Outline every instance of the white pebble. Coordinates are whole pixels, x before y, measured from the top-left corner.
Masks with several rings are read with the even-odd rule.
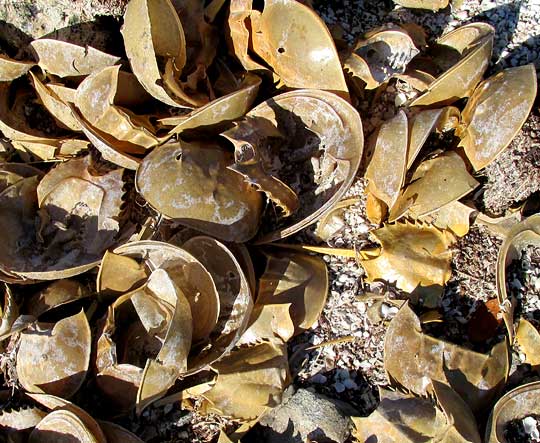
[[[527,434],[533,439],[537,440],[540,438],[540,434],[537,427],[537,421],[532,417],[527,417],[522,420],[524,429]]]

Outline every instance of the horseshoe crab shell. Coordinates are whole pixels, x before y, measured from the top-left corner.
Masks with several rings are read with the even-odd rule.
[[[243,181],[241,176],[227,169],[233,162],[233,156],[215,143],[191,143],[181,142],[163,145],[155,149],[145,157],[136,174],[136,185],[139,192],[151,206],[164,215],[184,225],[226,241],[244,242],[250,239],[256,234],[262,209],[262,196],[248,184]]]

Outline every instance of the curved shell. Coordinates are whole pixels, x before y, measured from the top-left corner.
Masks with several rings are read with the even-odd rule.
[[[77,415],[70,411],[59,409],[48,414],[34,429],[31,433],[28,440],[29,443],[98,443],[98,441]]]
[[[184,225],[214,236],[225,241],[244,242],[252,238],[257,231],[262,207],[262,199],[260,194],[243,181],[239,175],[226,168],[234,162],[230,154],[215,144],[191,143],[180,142],[168,144],[158,147],[145,157],[136,174],[136,185],[139,192],[151,206],[166,216]]]
[[[0,82],[7,82],[12,81],[20,77],[28,72],[36,64],[33,62],[20,61],[12,59],[4,54],[0,54]]]
[[[291,146],[281,142],[276,156],[282,156],[282,162],[289,170],[277,172],[278,178],[287,184],[287,178],[279,176],[285,172],[291,173],[293,181],[301,178],[295,174],[308,173],[311,181],[309,190],[293,189],[299,196],[299,210],[289,217],[277,221],[265,220],[266,232],[260,232],[256,243],[266,243],[289,236],[315,222],[330,210],[351,185],[359,166],[362,156],[364,141],[361,121],[357,111],[344,100],[334,94],[325,91],[299,90],[279,95],[259,105],[246,115],[251,118],[267,120],[281,132],[283,137]]]
[[[310,8],[294,0],[265,0],[262,14],[251,13],[251,24],[252,28],[251,37],[254,51],[265,61],[269,64],[285,85],[292,88],[300,88],[321,89],[331,91],[346,99],[348,98],[348,91],[338,54],[331,35],[322,19]]]

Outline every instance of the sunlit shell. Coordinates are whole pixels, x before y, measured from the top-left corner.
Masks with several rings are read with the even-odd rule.
[[[533,326],[531,322],[521,318],[516,332],[516,341],[522,351],[525,355],[525,362],[531,365],[535,369],[540,367],[540,332]]]
[[[538,416],[540,413],[540,382],[532,382],[515,388],[499,399],[490,415],[486,428],[485,443],[510,443],[505,434],[509,422],[520,420],[528,416]]]
[[[349,198],[351,199],[346,199],[339,202],[325,216],[321,218],[314,233],[316,237],[323,241],[327,241],[339,233],[346,226],[343,217],[347,209],[355,205],[360,202],[360,198]]]
[[[498,252],[496,281],[497,287],[497,294],[503,317],[509,336],[510,342],[513,343],[514,335],[514,310],[516,303],[515,299],[508,297],[506,286],[506,267],[514,260],[519,258],[522,251],[526,246],[533,245],[540,246],[540,214],[535,214],[524,220],[513,227],[508,233]]]
[[[189,129],[199,129],[207,131],[211,127],[241,118],[249,110],[257,95],[261,81],[259,77],[253,74],[248,73],[239,86],[238,90],[212,101],[206,105],[191,112],[189,115],[180,117],[172,117],[161,119],[160,123],[166,126],[172,125],[176,126],[169,131],[169,135],[178,134]]]
[[[489,64],[493,46],[494,29],[489,32],[483,30],[474,35],[478,36],[478,41],[470,42],[471,34],[468,30],[462,31],[459,28],[453,32],[463,32],[465,44],[459,45],[453,42],[451,48],[455,50],[461,57],[458,62],[445,72],[438,77],[434,82],[430,84],[427,91],[412,102],[409,106],[431,106],[436,104],[441,105],[450,104],[464,97],[469,97],[480,81]],[[445,40],[444,35],[441,39],[444,45]],[[459,53],[459,48],[463,49],[463,53]],[[450,40],[445,41],[450,44]]]
[[[365,39],[357,41],[351,53],[344,63],[344,68],[364,81],[367,89],[373,89],[386,81],[395,75],[404,73],[408,64],[419,52],[410,36],[405,30],[396,27],[388,29],[373,31],[367,34]]]
[[[157,57],[163,57],[173,72],[169,74],[176,78],[182,70],[186,63],[186,44],[184,32],[178,16],[170,0],[158,0],[154,1],[142,0],[131,0],[126,9],[122,31],[125,49],[133,72],[144,88],[154,97],[170,106],[179,107],[191,107],[189,103],[181,103],[176,97],[174,93],[162,86],[165,76],[165,70],[159,68]]]
[[[253,49],[274,71],[285,85],[292,88],[304,88],[328,90],[334,92],[344,98],[348,99],[348,91],[340,61],[331,35],[322,19],[310,8],[294,0],[265,0],[262,14],[251,14],[251,38]]]
[[[325,304],[328,291],[328,273],[325,262],[319,257],[298,253],[269,250],[264,252],[267,259],[265,271],[259,280],[259,290],[257,298],[257,304],[290,304],[290,313],[295,329],[295,335],[312,327],[319,317]]]
[[[48,414],[34,429],[31,433],[28,440],[29,443],[97,443],[99,442],[80,418],[72,412],[60,409]]]
[[[404,111],[399,111],[393,118],[383,123],[379,129],[375,136],[374,149],[372,156],[365,173],[365,176],[369,181],[367,189],[379,199],[385,202],[388,207],[392,207],[394,204],[404,183],[407,163],[407,153],[409,136],[408,131],[408,122],[407,117]]]
[[[437,11],[445,8],[448,6],[449,0],[394,0],[394,3],[403,7],[409,8],[428,9],[433,11]]]
[[[390,211],[389,220],[394,221],[406,213],[415,218],[425,216],[454,201],[458,200],[468,194],[480,184],[468,172],[464,161],[456,152],[450,151],[432,159],[428,159],[420,164],[413,174],[409,184],[403,190]]]
[[[88,296],[88,294],[81,283],[75,280],[67,279],[62,279],[51,283],[47,287],[28,298],[25,303],[26,309],[24,311],[36,318],[50,310],[81,299]]]
[[[447,384],[461,396],[475,414],[480,413],[490,407],[506,380],[509,369],[508,343],[504,341],[496,344],[488,354],[481,354],[448,342],[434,338],[422,332],[420,321],[407,303],[401,309],[389,325],[385,338],[384,356],[385,368],[391,379],[418,395],[427,395],[431,379]]]
[[[293,189],[299,197],[299,209],[289,217],[275,220],[275,213],[270,214],[272,208],[265,214],[266,232],[260,233],[257,243],[266,243],[288,236],[313,223],[329,211],[351,185],[359,165],[363,150],[363,136],[361,120],[357,112],[344,100],[329,92],[309,90],[299,90],[279,95],[268,101],[262,103],[247,114],[250,118],[267,120],[281,132],[283,137],[278,144],[274,141],[269,152],[275,156],[276,169],[275,176]],[[302,174],[308,174],[310,183],[301,185]],[[267,230],[277,223],[276,229],[268,233]]]
[[[34,62],[27,61],[21,61],[15,60],[9,57],[4,54],[0,54],[0,81],[4,82],[8,82],[16,79],[27,73],[35,64]]]
[[[66,42],[60,40],[48,39],[39,39],[30,43],[30,46],[35,53],[38,60],[38,65],[44,70],[49,73],[62,77],[87,75],[99,71],[105,67],[114,65],[120,61],[119,57],[110,55],[91,47],[85,47]]]
[[[28,431],[35,427],[47,414],[47,413],[35,407],[30,407],[32,408],[14,409],[10,411],[6,410],[0,412],[0,428],[9,438],[10,434],[14,434],[21,431]]]
[[[41,81],[37,76],[30,72],[34,87],[43,104],[47,109],[55,118],[60,126],[73,131],[80,131],[81,127],[80,125],[73,116],[70,108],[66,103],[44,84]]]
[[[420,435],[422,439],[429,439],[462,443],[480,443],[481,439],[476,428],[476,422],[468,407],[460,397],[448,387],[435,381],[433,386],[438,394],[438,404],[434,405],[431,400],[384,389],[379,389],[380,403],[376,410],[366,417],[352,417],[355,428],[353,435],[360,442],[368,442],[374,435],[379,443],[417,443]]]
[[[464,149],[467,156],[475,170],[482,169],[498,157],[510,143],[528,117],[536,97],[536,71],[533,64],[507,69],[482,82],[471,96],[462,114],[462,125],[456,134],[461,138],[460,144]]]
[[[157,148],[147,155],[137,171],[136,180],[137,189],[149,204],[164,215],[185,225],[227,241],[243,242],[252,238],[257,231],[262,207],[262,197],[256,190],[243,181],[242,177],[226,168],[233,163],[232,155],[214,143],[171,143]]]
[[[97,129],[117,139],[147,148],[151,148],[160,142],[154,133],[156,131],[148,120],[128,110],[117,105],[117,90],[122,87],[120,83],[119,71],[120,67],[116,66],[106,68],[85,78],[78,87],[75,99],[75,103],[85,120]],[[136,94],[137,90],[132,92]]]
[[[119,295],[130,291],[142,285],[149,275],[143,264],[132,258],[119,255],[106,251],[104,256],[101,262],[99,272],[97,278],[97,290],[102,294],[110,294]]]
[[[17,370],[19,381],[26,391],[52,394],[67,398],[71,397],[81,386],[85,378],[90,359],[91,337],[90,328],[85,314],[82,310],[79,314],[60,321],[53,325],[38,323],[22,333],[20,346],[17,355]]]

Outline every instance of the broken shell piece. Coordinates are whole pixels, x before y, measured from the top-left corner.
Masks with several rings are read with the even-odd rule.
[[[366,39],[357,41],[352,52],[344,63],[344,68],[350,71],[353,75],[362,79],[366,84],[366,89],[372,89],[385,82],[395,75],[404,73],[408,64],[419,52],[411,38],[405,30],[396,27],[368,33]]]
[[[232,156],[215,143],[186,143],[182,142],[163,145],[155,149],[145,157],[136,174],[136,185],[139,192],[151,206],[166,216],[184,225],[209,234],[226,241],[243,242],[252,238],[257,231],[262,207],[262,199],[260,194],[242,179],[240,175],[226,168],[233,163]]]
[[[173,92],[163,86],[165,79],[165,64],[168,64],[169,76],[167,83],[174,86],[186,63],[186,44],[184,32],[178,16],[173,6],[169,0],[158,0],[154,1],[142,0],[131,0],[126,9],[122,31],[125,49],[133,72],[143,87],[155,98],[170,106],[179,107],[193,107],[188,103],[178,101]],[[157,61],[163,57],[162,67]],[[180,89],[180,85],[176,86]]]
[[[426,216],[452,202],[460,199],[476,188],[479,184],[468,172],[465,162],[456,152],[450,151],[432,159],[427,160],[421,163],[413,174],[409,185],[404,188],[390,211],[389,221],[397,220],[406,213],[414,218]]]
[[[506,267],[514,260],[519,259],[523,249],[530,244],[540,246],[540,214],[536,214],[529,217],[511,228],[499,250],[497,261],[497,272],[496,276],[497,294],[503,317],[509,336],[510,343],[513,343],[514,337],[514,311],[516,300],[508,297],[506,286]]]
[[[463,237],[468,233],[470,225],[470,215],[477,210],[457,201],[455,201],[443,206],[435,212],[430,215],[418,218],[418,221],[430,223],[443,230],[446,229],[450,229],[453,233],[459,237]]]
[[[431,380],[439,381],[448,385],[459,394],[475,414],[483,413],[490,407],[506,380],[509,369],[509,353],[507,341],[496,344],[488,354],[481,354],[462,347],[430,336],[422,332],[420,321],[408,304],[405,304],[391,322],[385,337],[384,360],[385,368],[391,379],[418,395],[428,394]]]
[[[428,9],[433,11],[437,11],[443,9],[447,7],[449,3],[449,0],[393,0],[398,5],[407,8]]]
[[[30,72],[30,75],[32,79],[35,90],[43,104],[56,120],[60,126],[73,131],[81,131],[81,126],[73,116],[70,108],[66,103],[44,84],[41,81],[37,76]]]
[[[114,65],[120,61],[119,57],[110,55],[91,47],[84,47],[58,40],[50,39],[39,39],[31,42],[30,46],[35,53],[38,60],[38,65],[47,72],[62,77],[88,75],[99,71],[105,67]]]
[[[510,441],[506,436],[506,431],[510,423],[516,420],[522,420],[528,416],[537,417],[540,413],[540,382],[532,382],[518,387],[512,390],[499,399],[490,415],[486,428],[485,443],[510,443]]]
[[[47,414],[47,413],[36,407],[32,407],[28,408],[14,409],[10,411],[4,409],[0,414],[0,429],[9,436],[12,434],[22,431],[29,431],[35,427]]]
[[[42,290],[28,298],[25,304],[26,312],[30,315],[36,318],[45,313],[60,306],[76,301],[88,296],[84,289],[83,285],[79,281],[68,279],[62,279],[52,283]]]
[[[119,255],[106,251],[101,262],[97,278],[97,290],[103,294],[112,294],[119,295],[130,291],[141,285],[149,277],[143,264],[132,258]]]
[[[155,129],[147,119],[137,115],[126,109],[116,105],[116,96],[118,89],[123,87],[119,83],[123,77],[119,77],[120,66],[113,66],[102,70],[85,78],[78,87],[75,99],[75,103],[85,120],[98,130],[116,139],[128,142],[147,149],[157,145],[160,141],[154,133]]]
[[[348,91],[340,61],[331,35],[322,19],[310,8],[294,0],[265,0],[262,14],[251,14],[251,40],[254,52],[258,54],[273,70],[277,74],[284,85],[293,88],[305,88],[332,91],[347,100],[349,96]],[[310,45],[305,45],[308,40]]]
[[[318,319],[326,302],[328,290],[328,273],[325,262],[319,257],[299,253],[275,251],[264,251],[267,261],[265,270],[259,281],[259,290],[257,298],[257,305],[284,304],[290,304],[290,315],[295,327],[295,334],[298,334],[312,327]]]
[[[273,174],[291,188],[299,196],[299,209],[289,217],[279,220],[270,208],[265,215],[266,221],[257,243],[267,243],[288,236],[313,223],[330,211],[335,203],[340,200],[351,185],[360,164],[363,150],[363,136],[361,120],[356,110],[344,100],[334,94],[325,91],[299,90],[279,95],[259,105],[246,115],[250,118],[265,120],[280,130],[282,136],[277,143],[275,138],[270,137],[267,141],[270,154],[276,159]]]
[[[536,97],[536,73],[534,65],[529,65],[506,69],[481,83],[471,96],[462,114],[462,125],[455,134],[462,139],[460,143],[473,167],[476,171],[482,169],[498,157],[510,143],[528,117]]]
[[[314,233],[317,238],[323,241],[327,241],[339,233],[345,226],[345,222],[343,218],[346,209],[361,202],[359,198],[349,198],[351,199],[346,199],[339,202],[325,216],[321,218]]]
[[[392,207],[399,195],[399,192],[403,185],[405,178],[407,159],[408,131],[408,124],[407,117],[404,111],[400,110],[393,118],[383,123],[378,130],[374,144],[374,152],[366,171],[365,176],[369,181],[367,189],[379,199],[383,201],[388,207]]]
[[[467,29],[464,38],[466,42],[464,45],[463,52],[458,62],[438,77],[434,82],[430,84],[427,91],[412,102],[409,106],[424,106],[445,105],[450,104],[464,97],[469,97],[482,78],[489,64],[491,58],[493,43],[494,30],[488,33],[482,32],[478,34],[479,40],[471,43],[470,40],[471,34]],[[459,52],[460,46],[456,43],[452,48]],[[443,45],[445,40],[443,35],[442,39]],[[454,32],[460,31],[459,28]]]
[[[72,396],[80,387],[84,381],[90,360],[91,340],[90,326],[83,310],[80,313],[60,321],[53,325],[38,323],[22,333],[20,346],[17,355],[17,372],[19,381],[26,391],[32,392],[46,393],[68,398]]]
[[[352,417],[355,428],[353,435],[360,443],[367,443],[375,436],[377,443],[417,443],[421,441],[440,441],[462,443],[480,443],[481,439],[476,428],[476,422],[470,410],[464,401],[451,389],[440,383],[433,381],[433,386],[437,396],[437,405],[433,404],[431,400],[410,395],[379,388],[380,403],[376,410],[366,417]]]
[[[178,134],[188,129],[201,129],[206,131],[211,127],[241,118],[249,110],[257,95],[262,80],[254,74],[248,73],[242,82],[239,86],[238,90],[212,101],[206,105],[193,111],[189,115],[180,117],[172,117],[161,119],[160,123],[167,126],[174,125],[175,127],[169,131],[169,135]]]
[[[76,139],[35,139],[31,141],[25,140],[20,141],[16,140],[11,141],[13,146],[25,161],[33,161],[36,159],[47,161],[56,160],[63,160],[71,158],[87,150],[90,145],[89,141]]]
[[[432,226],[419,224],[398,223],[385,225],[384,227],[371,232],[377,241],[381,243],[382,250],[379,256],[373,259],[361,260],[360,263],[366,271],[369,281],[374,281],[378,279],[383,279],[390,282],[395,282],[397,287],[408,292],[412,292],[419,286],[428,287],[436,285],[442,288],[449,279],[451,274],[450,259],[452,254],[448,248],[455,238],[447,231],[442,231]]]
[[[3,54],[0,54],[0,82],[9,82],[14,80],[20,77],[28,72],[36,64],[33,62],[28,62],[15,60]]]

